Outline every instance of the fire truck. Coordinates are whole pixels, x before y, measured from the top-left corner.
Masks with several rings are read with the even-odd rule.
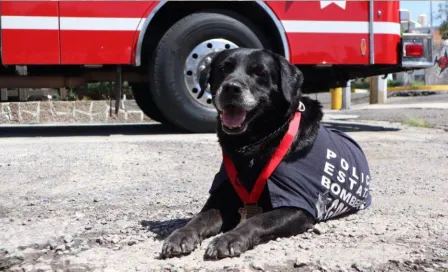
[[[202,133],[215,131],[216,112],[212,105],[210,92],[200,95],[198,75],[211,59],[211,54],[216,51],[240,47],[265,48],[282,55],[301,70],[305,77],[303,93],[346,86],[347,80],[431,67],[433,63],[431,34],[401,33],[400,1],[361,0],[357,1],[331,0],[294,1],[88,1],[34,1],[2,0],[0,4],[1,24],[1,53],[0,88],[50,88],[75,87],[90,82],[117,81],[117,97],[120,98],[122,82],[127,81],[133,89],[133,95],[139,107],[150,118],[191,132]]]

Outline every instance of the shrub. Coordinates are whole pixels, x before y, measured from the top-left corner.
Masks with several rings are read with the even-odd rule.
[[[401,86],[405,85],[401,82],[394,80],[389,80],[387,85],[389,86],[387,87],[395,87]]]
[[[425,83],[421,81],[414,81],[412,82],[411,83],[411,87],[420,87],[425,85]]]
[[[73,88],[69,90],[68,96],[68,100],[105,100],[114,99],[115,95],[115,82],[97,82],[95,83],[89,83],[79,88]],[[126,80],[123,84],[123,94],[127,96],[132,96],[132,91],[131,87]]]
[[[356,82],[352,82],[351,85],[352,90],[355,89],[369,89],[370,87],[370,82],[366,80],[367,81]]]

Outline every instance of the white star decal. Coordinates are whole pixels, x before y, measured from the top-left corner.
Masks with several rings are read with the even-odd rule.
[[[340,7],[341,8],[345,10],[346,4],[346,0],[320,0],[320,8],[322,9],[333,3]]]

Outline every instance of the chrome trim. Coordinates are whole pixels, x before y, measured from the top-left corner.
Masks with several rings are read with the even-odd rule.
[[[417,38],[422,38],[431,39],[432,37],[432,35],[427,33],[403,33],[402,36],[404,38],[414,39]]]
[[[143,40],[147,29],[149,25],[149,24],[152,20],[161,7],[165,5],[168,1],[164,0],[166,1],[160,1],[154,8],[150,13],[144,22],[139,34],[139,36],[136,49],[135,58],[135,66],[140,66],[141,64],[141,56]]]
[[[290,54],[288,41],[286,36],[286,32],[281,22],[280,21],[269,7],[269,6],[265,4],[263,0],[256,0],[255,2],[267,13],[275,24],[280,35],[282,41],[284,52],[284,56],[289,62],[290,58]],[[137,43],[136,51],[135,56],[135,66],[141,66],[141,59],[142,45],[145,34],[148,27],[155,15],[168,1],[166,0],[164,1],[160,1],[154,9],[150,13],[146,19],[140,31],[139,37]]]
[[[421,61],[403,61],[402,63],[402,67],[409,68],[413,68],[424,69],[433,67],[435,65],[431,62]]]
[[[255,1],[262,7],[271,18],[275,24],[279,33],[280,34],[283,45],[284,52],[284,56],[289,62],[290,60],[290,54],[288,41],[286,36],[286,32],[281,22],[267,4],[264,3],[264,1],[259,0]]]
[[[374,38],[374,0],[369,0],[369,60],[371,65],[375,64],[375,57]]]

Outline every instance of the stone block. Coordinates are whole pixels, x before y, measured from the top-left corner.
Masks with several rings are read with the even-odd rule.
[[[66,114],[73,115],[73,114],[75,103],[76,102],[70,101],[59,101],[56,103],[52,103],[52,108],[54,112],[59,113],[64,113],[64,115],[68,115]]]
[[[143,121],[143,113],[141,112],[128,112],[127,115],[127,123],[139,123]]]
[[[10,110],[9,114],[11,123],[19,123],[20,121],[20,104],[18,103],[10,103],[9,108]]]
[[[100,113],[104,113],[109,110],[109,105],[108,101],[93,101],[92,104],[93,102],[91,113],[94,114]]]
[[[74,123],[75,121],[75,120],[72,113],[57,113],[53,115],[53,119],[55,123]]]
[[[109,113],[110,112],[106,113],[110,116],[108,116],[107,122],[110,123],[126,123],[127,121],[127,114],[122,110],[119,111],[116,115],[113,108],[112,115],[109,115]]]
[[[121,106],[125,106],[125,109],[120,108],[117,116],[114,111],[114,101],[112,101],[112,115],[110,115],[109,101],[47,101],[11,103],[0,103],[0,123],[5,124],[12,124],[17,123],[30,124],[43,123],[41,124],[62,123],[142,123],[140,122],[148,123],[153,121],[141,111],[134,100],[129,100],[121,101]]]
[[[53,123],[54,121],[54,117],[55,113],[53,111],[53,102],[40,102],[39,115],[39,122],[44,124]]]
[[[124,103],[126,102],[122,100],[120,102],[119,108],[120,106],[120,110],[126,110],[125,105]],[[115,102],[115,100],[111,100],[110,104],[109,103],[109,101],[107,101],[107,104],[110,105],[113,107],[115,107],[116,100]]]
[[[141,110],[137,104],[135,100],[125,100],[127,101],[122,101],[124,106],[125,111],[129,112],[130,111],[141,111]]]
[[[109,116],[109,112],[107,111],[106,113],[106,111],[102,113],[91,114],[92,117],[91,122],[94,123],[107,123],[108,121]]]
[[[53,103],[51,102],[40,102],[40,109],[41,113],[43,111],[52,111],[53,109]]]
[[[26,111],[30,113],[37,113],[39,108],[39,102],[23,102],[25,103],[21,103],[20,108],[21,112]]]
[[[0,113],[0,124],[8,124],[10,123],[9,116],[7,113]]]
[[[92,119],[92,117],[90,113],[84,112],[79,111],[75,110],[74,119],[76,123],[91,123]]]
[[[75,111],[80,111],[86,113],[90,113],[92,108],[92,101],[76,101],[75,104]]]
[[[41,109],[39,119],[40,123],[44,124],[53,123],[54,121],[54,115],[51,111],[47,110],[43,111]]]
[[[38,121],[37,114],[34,114],[26,111],[22,111],[21,114],[21,124],[34,124],[38,123]]]

